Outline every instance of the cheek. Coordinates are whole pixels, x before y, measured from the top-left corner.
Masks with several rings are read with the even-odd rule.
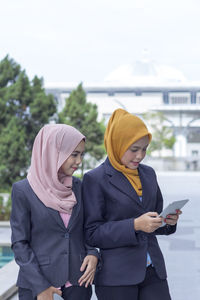
[[[125,153],[125,154],[122,158],[122,162],[124,165],[130,162],[134,157],[134,153],[129,152]]]
[[[65,170],[69,169],[71,165],[71,160],[70,159],[68,160],[62,165],[62,169]]]
[[[127,161],[131,161],[134,160],[135,156],[136,158],[136,153],[132,152],[129,152],[127,155]]]
[[[146,151],[144,151],[142,155],[142,160],[146,155]]]

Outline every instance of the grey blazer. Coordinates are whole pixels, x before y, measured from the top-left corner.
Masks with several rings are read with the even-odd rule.
[[[32,189],[27,179],[18,182],[13,184],[12,193],[12,210],[10,219],[12,232],[12,247],[16,261],[20,268],[17,281],[17,286],[31,290],[34,297],[50,286],[61,287],[69,280],[74,285],[78,285],[78,280],[81,276],[80,267],[84,257],[88,254],[92,254],[98,256],[98,251],[94,248],[90,247],[85,244],[83,232],[83,208],[81,198],[81,181],[73,176],[73,190],[76,196],[77,202],[73,209],[72,215],[70,219],[68,227],[66,229],[58,211],[48,208],[41,202]]]

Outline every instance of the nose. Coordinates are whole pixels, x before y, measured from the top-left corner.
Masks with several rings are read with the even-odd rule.
[[[81,155],[78,155],[76,158],[76,164],[78,165],[82,162],[82,158]]]
[[[136,155],[137,153],[136,158],[137,160],[141,160],[143,158],[143,154],[142,150],[141,150],[137,151]]]

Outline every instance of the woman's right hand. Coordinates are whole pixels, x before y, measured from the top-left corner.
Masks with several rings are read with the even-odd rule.
[[[149,233],[151,233],[155,231],[157,229],[162,225],[162,218],[160,217],[159,216],[157,212],[148,212],[135,219],[134,220],[134,225],[135,231],[141,231]]]
[[[43,291],[39,294],[38,293],[37,300],[53,300],[53,294],[55,294],[55,293],[61,296],[62,294],[61,290],[59,290],[59,289],[52,286]]]

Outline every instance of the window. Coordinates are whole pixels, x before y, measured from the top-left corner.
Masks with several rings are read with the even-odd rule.
[[[188,104],[189,102],[189,98],[186,96],[172,96],[171,98],[170,96],[171,104]]]
[[[198,156],[198,152],[199,154],[198,150],[192,150],[192,156]]]

